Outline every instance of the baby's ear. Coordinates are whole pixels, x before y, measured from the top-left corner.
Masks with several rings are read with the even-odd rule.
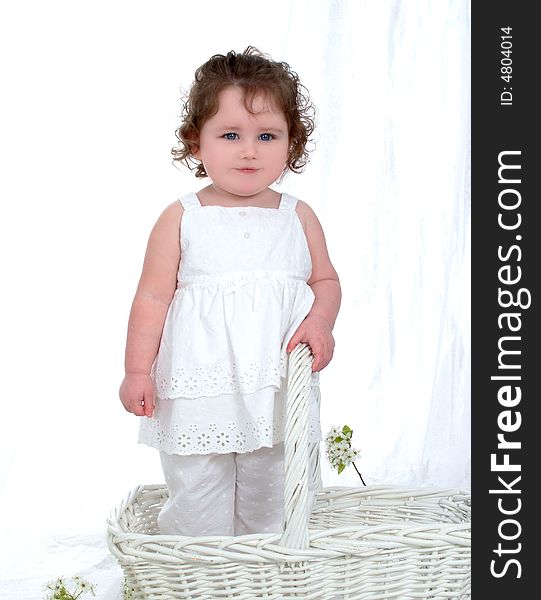
[[[201,159],[200,154],[200,149],[199,140],[198,136],[192,134],[188,140],[189,145],[191,154],[194,158],[199,160]]]
[[[199,137],[196,131],[192,130],[184,133],[184,144],[188,146],[190,151],[190,155],[194,158],[200,160],[200,154]]]

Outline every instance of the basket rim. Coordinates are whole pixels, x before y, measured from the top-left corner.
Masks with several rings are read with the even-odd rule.
[[[121,522],[121,516],[147,492],[167,492],[166,484],[148,484],[134,487],[122,504],[113,511],[107,520],[107,535],[115,538],[118,542],[127,541],[158,544],[167,543],[195,546],[201,545],[223,549],[233,545],[257,542],[285,549],[289,552],[291,548],[280,543],[282,533],[257,533],[234,536],[184,536],[173,534],[149,534],[126,531]],[[394,535],[396,540],[403,539],[403,543],[396,543],[400,546],[412,541],[409,537],[419,533],[440,532],[440,535],[459,535],[455,542],[459,545],[468,546],[467,533],[471,531],[471,518],[460,523],[436,522],[422,523],[407,521],[375,525],[352,525],[324,528],[309,526],[310,547],[314,541],[353,533],[357,533],[357,538],[381,535]],[[353,492],[358,495],[366,495],[368,500],[372,497],[379,499],[445,499],[452,502],[454,498],[467,500],[471,498],[470,492],[466,490],[428,486],[417,488],[404,487],[397,484],[384,485],[376,484],[363,487],[334,486],[322,488],[315,497],[330,495],[334,499],[342,498]]]

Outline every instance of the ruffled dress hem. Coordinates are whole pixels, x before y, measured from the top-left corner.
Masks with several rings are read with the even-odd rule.
[[[150,418],[142,417],[139,438],[139,443],[147,445],[169,454],[200,454],[236,452],[241,453],[253,451],[262,447],[271,447],[284,440],[285,412],[285,379],[282,388],[277,391],[272,387],[265,388],[254,393],[245,395],[225,394],[219,396],[193,399],[188,398],[158,399],[154,416]],[[311,389],[310,407],[308,427],[309,442],[317,442],[322,440],[319,421],[319,385],[315,376]]]

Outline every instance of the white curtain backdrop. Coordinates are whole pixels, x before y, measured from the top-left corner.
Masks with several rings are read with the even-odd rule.
[[[357,465],[367,483],[393,483],[416,486],[470,487],[469,142],[470,13],[468,0],[275,0],[271,3],[204,1],[197,2],[113,0],[69,1],[3,3],[0,14],[1,77],[1,258],[2,286],[0,321],[3,413],[0,428],[0,599],[41,600],[45,581],[79,572],[98,585],[97,598],[120,599],[121,572],[105,547],[105,518],[135,484],[163,482],[157,451],[137,445],[138,419],[124,412],[116,394],[122,378],[126,326],[150,228],[163,208],[183,193],[202,187],[191,173],[173,168],[169,153],[179,121],[181,88],[189,87],[195,68],[214,54],[253,45],[296,69],[318,109],[316,147],[304,175],[289,175],[280,187],[310,203],[323,223],[332,260],[343,283],[343,304],[335,330],[335,360],[321,373],[323,434],[333,425],[353,427],[353,445],[362,451]],[[351,467],[339,476],[323,461],[324,485],[361,485]]]

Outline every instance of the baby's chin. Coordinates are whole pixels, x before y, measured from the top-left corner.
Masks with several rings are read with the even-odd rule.
[[[253,185],[250,181],[243,184],[231,185],[222,187],[213,183],[211,186],[215,192],[224,198],[234,201],[245,202],[249,200],[253,201],[268,200],[270,196],[276,193],[270,188],[270,184]]]

